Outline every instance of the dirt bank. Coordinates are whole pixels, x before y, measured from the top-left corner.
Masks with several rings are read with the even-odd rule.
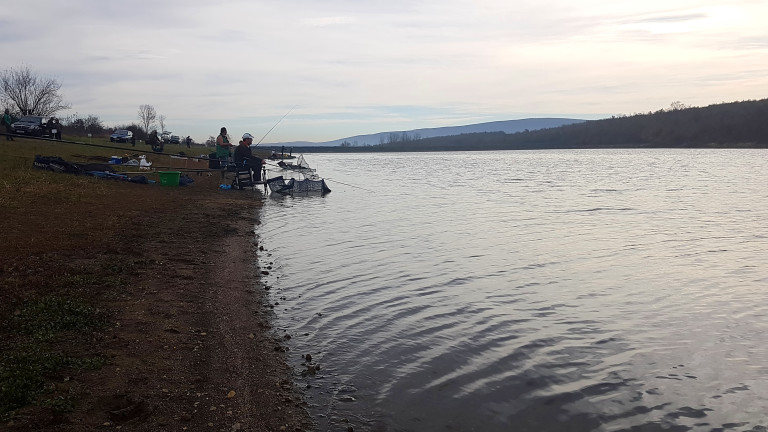
[[[261,200],[259,191],[219,191],[217,177],[200,176],[192,186],[175,188],[83,179],[59,183],[52,173],[28,188],[0,189],[0,232],[4,233],[0,261],[0,345],[4,375],[28,359],[66,359],[43,372],[44,382],[24,406],[4,413],[0,430],[79,431],[112,429],[126,431],[190,430],[297,431],[312,430],[312,424],[294,384],[280,341],[273,338],[270,327],[270,310],[264,289],[259,285],[256,255],[260,252],[253,233]],[[71,327],[66,319],[52,326],[51,312],[34,314],[40,304],[53,304],[72,305],[71,311],[87,311],[100,324],[94,327]],[[43,337],[33,329],[52,327]],[[7,409],[16,399],[7,397],[2,401]]]

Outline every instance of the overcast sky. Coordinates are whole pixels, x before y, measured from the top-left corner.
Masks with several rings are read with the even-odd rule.
[[[5,2],[0,13],[0,55],[4,68],[22,66],[62,82],[62,92],[73,113],[98,115],[107,126],[137,122],[138,106],[149,103],[166,117],[167,130],[202,141],[226,125],[234,138],[247,131],[260,138],[288,113],[263,142],[331,140],[361,134],[534,117],[564,117],[590,119],[658,110],[676,101],[695,106],[768,97],[768,0],[531,0],[527,1],[495,0],[322,0],[213,1],[189,0],[37,0],[33,2]]]

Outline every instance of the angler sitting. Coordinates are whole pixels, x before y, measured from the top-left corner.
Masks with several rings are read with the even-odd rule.
[[[153,130],[147,138],[147,142],[151,147],[153,151],[158,152],[163,152],[164,142],[160,138],[156,130]]]
[[[251,168],[255,173],[257,179],[261,180],[262,159],[254,156],[253,155],[250,147],[253,142],[253,136],[249,133],[245,133],[234,152],[234,161],[238,169],[243,168]]]

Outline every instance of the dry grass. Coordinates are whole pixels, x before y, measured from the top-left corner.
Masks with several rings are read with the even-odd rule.
[[[192,176],[195,182],[187,187],[164,187],[157,184],[139,184],[43,171],[31,167],[35,155],[58,156],[73,162],[84,162],[113,155],[122,155],[114,150],[64,143],[17,138],[0,146],[0,228],[2,243],[0,250],[0,386],[0,423],[14,417],[16,410],[25,404],[32,404],[35,409],[53,410],[57,415],[77,407],[77,398],[62,403],[61,395],[51,391],[51,380],[59,380],[62,368],[99,367],[102,361],[97,347],[82,341],[90,341],[98,326],[111,312],[103,310],[135,276],[136,269],[150,252],[143,246],[150,240],[175,239],[192,230],[203,232],[206,227],[216,226],[216,214],[229,207],[247,208],[258,206],[252,194],[218,190],[221,174]],[[207,161],[172,159],[166,155],[143,153],[156,166],[167,166],[184,171],[207,167]],[[46,337],[40,338],[26,330],[41,327],[45,323]],[[54,310],[59,314],[57,320],[50,319]],[[157,179],[155,172],[145,175]]]
[[[207,168],[207,161],[188,159],[175,159],[165,155],[148,154],[147,159],[155,165],[191,172],[195,182],[191,187],[165,188],[155,185],[145,185],[42,171],[31,167],[35,155],[58,156],[70,162],[86,162],[116,153],[115,149],[105,149],[62,143],[18,138],[0,147],[0,232],[4,233],[5,245],[0,251],[0,259],[9,260],[24,256],[70,249],[76,250],[110,242],[131,234],[126,230],[129,223],[176,208],[183,200],[213,192],[221,180],[220,173],[199,176],[192,171]],[[160,180],[156,172],[139,172],[137,167],[115,166],[118,170],[140,173],[153,180]]]

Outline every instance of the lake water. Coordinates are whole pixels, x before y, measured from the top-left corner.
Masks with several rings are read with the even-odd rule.
[[[273,267],[264,280],[276,312],[277,335],[290,335],[288,357],[321,431],[451,431],[764,431],[768,425],[768,186],[768,151],[764,150],[580,150],[389,154],[306,154],[307,162],[326,178],[333,192],[323,197],[265,197],[257,237],[264,248],[259,265]],[[321,367],[315,375],[305,374],[302,356],[308,352]]]

